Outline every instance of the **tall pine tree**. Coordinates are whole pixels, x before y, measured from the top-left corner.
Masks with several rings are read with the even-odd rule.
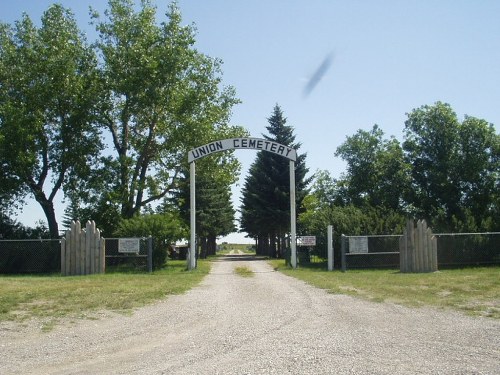
[[[241,230],[257,240],[257,254],[268,255],[272,257],[282,256],[284,252],[285,235],[290,232],[290,193],[289,160],[278,155],[264,151],[260,151],[247,176],[242,190],[241,223]],[[269,124],[266,128],[270,135],[264,135],[265,139],[279,143],[298,150],[302,144],[296,142],[292,127],[286,125],[286,120],[280,107],[276,105],[271,116],[268,120]],[[310,179],[306,179],[307,169],[305,164],[306,154],[298,155],[295,165],[296,195],[296,206],[299,212],[303,200],[307,193],[307,189]]]

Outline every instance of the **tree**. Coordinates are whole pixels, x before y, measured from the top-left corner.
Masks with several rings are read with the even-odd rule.
[[[273,256],[282,255],[285,234],[290,231],[290,202],[289,161],[282,157],[268,152],[260,151],[251,167],[242,191],[241,224],[241,230],[258,239],[258,251]],[[275,105],[272,116],[268,120],[269,124],[266,128],[270,135],[263,135],[267,139],[298,150],[301,143],[295,143],[295,137],[292,127],[286,125],[286,120],[280,107]],[[297,157],[295,165],[296,197],[296,206],[300,214],[302,202],[307,193],[307,187],[310,181],[306,176],[308,170],[305,164],[306,154],[302,154]]]
[[[227,169],[233,169],[234,165],[229,166],[215,162],[213,156],[197,161],[196,182],[195,190],[196,200],[196,231],[198,244],[202,246],[200,255],[204,258],[208,255],[214,255],[216,250],[216,241],[217,237],[224,236],[236,230],[234,222],[235,218],[235,211],[232,204],[230,187],[237,175],[237,169],[228,182],[227,177]],[[164,207],[172,210],[171,206],[175,207],[179,210],[185,226],[189,228],[190,222],[190,189],[189,170],[186,168],[181,174],[177,186],[172,198]]]
[[[108,160],[109,168],[115,168],[113,191],[104,192],[113,202],[119,204],[122,218],[130,218],[152,203],[159,202],[174,188],[180,172],[184,166],[187,151],[213,138],[227,128],[232,106],[238,102],[231,87],[221,88],[221,62],[199,53],[194,47],[194,27],[183,26],[180,12],[174,2],[167,13],[168,21],[157,25],[155,16],[157,11],[148,0],[142,0],[140,8],[137,12],[131,0],[111,0],[103,21],[95,11],[93,17],[100,36],[97,45],[102,56],[102,71],[106,81],[107,110],[101,116],[104,126],[110,134],[116,155],[112,160]]]
[[[500,230],[500,135],[495,133],[493,125],[484,120],[465,115],[464,121],[460,125],[458,130],[459,144],[458,156],[459,161],[461,200],[460,205],[463,210],[462,221],[466,221],[467,211],[477,226],[477,230],[488,231]]]
[[[60,190],[67,190],[72,186],[71,182],[86,176],[101,146],[95,124],[96,106],[100,99],[98,87],[97,60],[78,28],[71,12],[58,5],[53,5],[43,15],[40,29],[36,27],[26,14],[14,26],[0,25],[0,161],[2,171],[0,175],[0,196],[21,201],[30,193],[42,208],[46,217],[51,237],[58,237],[59,233],[53,201]]]
[[[379,206],[401,211],[404,196],[407,186],[409,166],[405,162],[402,149],[397,139],[383,140],[384,132],[375,124],[370,132],[360,130],[353,136],[348,137],[344,143],[337,148],[335,155],[340,157],[347,162],[347,171],[344,176],[345,194],[347,201],[359,207],[366,205],[375,207]]]
[[[365,203],[361,206],[356,206],[351,203],[344,203],[343,194],[339,181],[332,179],[327,171],[320,171],[315,174],[310,194],[306,196],[303,202],[303,212],[299,215],[298,224],[304,234],[314,234],[316,238],[316,249],[327,249],[327,238],[326,229],[328,225],[332,225],[334,229],[334,248],[340,249],[340,235],[395,234],[401,234],[405,224],[406,219],[404,214],[386,207],[374,207]],[[340,259],[336,259],[335,263],[339,263]]]
[[[461,123],[449,104],[438,102],[431,106],[423,106],[411,112],[405,124],[405,139],[403,146],[407,162],[411,164],[412,187],[406,200],[416,209],[416,214],[422,216],[435,225],[433,230],[453,230],[457,228],[461,230],[492,230],[498,224],[499,148],[499,136],[495,132],[493,125],[482,120],[467,116]]]

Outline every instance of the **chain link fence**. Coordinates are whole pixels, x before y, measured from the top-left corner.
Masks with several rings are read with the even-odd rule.
[[[0,240],[0,274],[49,273],[60,272],[61,268],[61,247],[59,239],[52,240],[42,239],[36,240]]]
[[[152,260],[148,260],[148,247],[152,245],[150,242],[152,238],[139,238],[139,252],[125,253],[119,251],[119,238],[106,238],[106,267],[111,267],[119,269],[124,268],[138,270],[150,270],[151,265],[148,266]]]
[[[500,232],[492,233],[447,233],[433,234],[437,239],[438,268],[452,268],[472,266],[500,265]],[[341,270],[354,269],[385,268],[392,268],[399,269],[399,241],[400,235],[349,236],[341,235]]]
[[[58,239],[38,239],[36,240],[0,240],[0,274],[36,274],[61,273],[61,241]],[[147,271],[151,271],[152,263],[152,250],[148,253],[149,246],[152,246],[152,239],[148,238],[141,238],[139,241],[139,253],[119,253],[119,238],[106,238],[106,267],[119,270],[121,269]]]

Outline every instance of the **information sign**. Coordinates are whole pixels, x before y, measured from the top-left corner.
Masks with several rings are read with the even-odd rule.
[[[297,245],[300,246],[316,246],[316,236],[297,236]]]
[[[368,253],[368,237],[349,237],[349,253]]]
[[[139,253],[140,249],[140,238],[119,238],[118,247],[118,252],[123,253]]]

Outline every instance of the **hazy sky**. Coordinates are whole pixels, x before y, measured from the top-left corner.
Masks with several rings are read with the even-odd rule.
[[[232,123],[246,127],[254,137],[261,137],[276,102],[280,105],[302,146],[299,152],[307,152],[307,165],[312,173],[319,169],[329,170],[334,177],[340,176],[346,166],[333,154],[340,144],[359,129],[369,130],[377,123],[388,138],[392,135],[401,140],[406,114],[415,108],[438,101],[449,103],[462,120],[465,114],[485,119],[498,127],[500,117],[500,0],[418,0],[412,1],[300,0],[178,0],[185,23],[195,24],[198,32],[196,47],[200,52],[223,60],[224,84],[234,86],[242,103],[234,108]],[[53,1],[43,0],[0,0],[0,22],[13,23],[24,11],[36,22]],[[96,33],[89,24],[88,6],[103,12],[107,2],[94,0],[66,0],[59,3],[73,10],[81,29],[87,32],[89,40],[95,40]],[[44,216],[37,203],[31,203],[17,219],[30,225]],[[331,63],[308,96],[304,95],[305,85],[327,58]],[[242,183],[247,169],[256,156],[256,152],[239,150],[236,154],[244,167],[241,179]],[[168,1],[157,1],[159,21],[165,20],[164,14]],[[240,186],[233,187],[236,203],[239,203]],[[58,205],[58,217],[62,216],[64,210]]]

